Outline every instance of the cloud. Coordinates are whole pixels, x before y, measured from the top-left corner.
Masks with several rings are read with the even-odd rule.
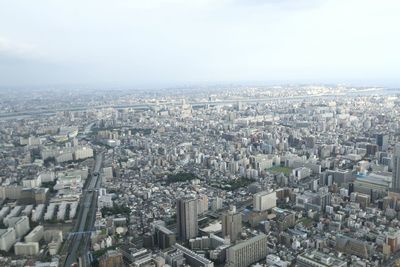
[[[0,54],[12,58],[12,57],[19,58],[37,58],[41,55],[40,54],[37,50],[34,45],[28,43],[16,42],[7,38],[0,36]]]
[[[135,84],[158,83],[184,83],[188,81],[283,80],[303,79],[306,75],[310,79],[331,81],[354,77],[358,79],[365,77],[398,77],[400,55],[397,51],[400,43],[399,17],[396,12],[400,6],[400,0],[374,0],[149,0],[116,0],[58,1],[49,0],[33,1],[0,1],[0,25],[8,25],[0,30],[0,63],[3,82],[8,84],[24,82],[45,83],[50,80],[85,82],[118,81]],[[10,74],[6,82],[4,73]]]

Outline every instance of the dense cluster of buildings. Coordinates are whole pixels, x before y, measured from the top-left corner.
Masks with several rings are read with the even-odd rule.
[[[68,255],[68,245],[74,242],[74,226],[82,221],[79,210],[86,206],[83,195],[90,190],[91,176],[101,177],[101,186],[96,192],[96,207],[93,224],[90,228],[89,261],[100,266],[230,266],[234,267],[257,266],[349,266],[353,267],[390,266],[400,263],[400,134],[400,100],[395,91],[379,88],[359,88],[307,86],[303,87],[261,87],[197,92],[189,90],[176,95],[170,92],[125,94],[118,92],[105,98],[94,94],[91,105],[64,111],[26,117],[5,116],[0,122],[0,250],[5,254],[0,260],[9,265],[54,266],[62,263]],[[104,156],[99,173],[94,172],[95,157],[99,152]],[[85,262],[78,254],[77,263]]]

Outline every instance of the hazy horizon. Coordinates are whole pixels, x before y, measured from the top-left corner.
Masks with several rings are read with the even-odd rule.
[[[400,55],[397,50],[400,45],[400,18],[397,14],[400,9],[400,2],[393,0],[382,1],[372,0],[308,0],[291,1],[287,0],[223,0],[219,1],[203,0],[154,0],[138,1],[120,0],[56,1],[46,0],[32,1],[22,0],[10,1],[0,0],[0,87],[78,86],[117,86],[139,88],[161,88],[201,84],[282,84],[291,83],[368,85],[394,87],[400,86]]]

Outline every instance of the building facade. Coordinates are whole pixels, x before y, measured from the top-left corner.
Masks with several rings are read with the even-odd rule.
[[[248,266],[253,263],[259,261],[265,257],[267,253],[267,236],[264,234],[259,234],[257,236],[228,248],[227,253],[227,257],[226,266],[233,267],[244,267]]]
[[[238,238],[241,232],[242,228],[242,215],[241,213],[236,211],[236,207],[232,206],[229,211],[225,212],[222,217],[222,233],[223,237],[229,237],[231,241],[231,242],[235,242]]]
[[[188,240],[197,236],[198,232],[198,224],[197,217],[198,219],[197,208],[197,198],[182,198],[177,200],[177,230],[179,239],[184,241]]]

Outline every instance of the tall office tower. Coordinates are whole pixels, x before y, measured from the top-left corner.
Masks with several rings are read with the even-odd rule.
[[[154,227],[153,232],[153,238],[154,244],[163,250],[170,247],[176,243],[176,237],[174,233],[163,225],[159,223],[152,226]]]
[[[228,236],[230,237],[231,242],[235,242],[241,232],[242,226],[242,217],[241,213],[236,211],[236,207],[232,206],[227,212],[223,214],[222,219],[222,233],[224,238]]]
[[[197,198],[191,198],[185,197],[177,200],[177,224],[178,238],[183,241],[185,241],[196,237],[198,232],[198,223],[197,218],[198,220],[197,207]]]
[[[200,195],[198,198],[198,205],[197,210],[198,214],[203,214],[207,212],[208,210],[209,203],[208,196],[206,195]]]
[[[400,192],[400,143],[396,144],[394,149],[392,161],[393,162],[392,179],[392,189],[397,192]]]
[[[326,186],[318,189],[318,195],[316,199],[316,203],[320,206],[321,211],[326,212],[326,206],[329,206],[331,203],[331,193],[329,192],[329,188]]]
[[[389,140],[388,135],[382,134],[377,134],[376,137],[376,143],[379,147],[381,151],[386,151],[388,147],[388,142]]]

